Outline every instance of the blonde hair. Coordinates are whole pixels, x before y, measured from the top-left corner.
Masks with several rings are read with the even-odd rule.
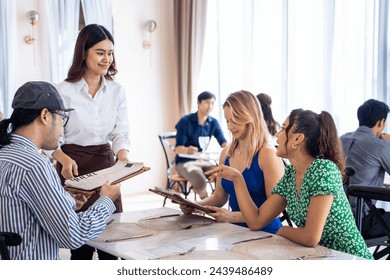
[[[230,107],[232,112],[232,121],[238,124],[247,126],[247,135],[250,144],[247,148],[248,154],[249,156],[246,165],[248,169],[251,164],[252,160],[255,155],[263,146],[268,144],[269,133],[265,122],[259,101],[253,94],[247,91],[242,90],[230,94],[224,103],[222,108]],[[228,152],[229,156],[233,155],[238,146],[239,142],[238,140],[233,138],[233,139]]]

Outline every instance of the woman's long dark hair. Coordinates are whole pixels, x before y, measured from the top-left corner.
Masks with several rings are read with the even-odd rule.
[[[282,126],[274,119],[271,107],[272,100],[270,96],[264,93],[261,93],[256,96],[260,103],[263,114],[264,119],[267,125],[268,130],[271,135],[275,136],[275,135],[280,128]]]
[[[319,114],[314,113],[313,111],[300,109],[295,109],[290,113],[289,120],[289,124],[285,131],[287,139],[286,144],[287,146],[288,138],[288,134],[291,128],[293,133],[303,133],[305,137],[305,150],[312,156],[319,158],[329,159],[335,163],[343,175],[345,168],[345,159],[343,155],[342,145],[339,139],[336,126],[332,117],[328,112],[323,111]]]
[[[95,24],[91,24],[84,27],[80,32],[76,41],[73,59],[72,64],[68,72],[68,75],[65,81],[70,82],[76,82],[80,80],[83,76],[87,68],[85,60],[86,54],[89,49],[96,44],[104,40],[109,39],[114,45],[114,39],[110,32],[104,27],[100,25]],[[105,78],[112,81],[114,77],[118,72],[116,68],[115,57],[113,53],[113,60],[107,71]]]
[[[41,111],[42,110],[20,109],[15,109],[9,119],[4,119],[0,121],[0,148],[1,148],[9,144],[10,144],[10,139],[9,134],[12,133],[20,127],[27,125],[34,121],[39,115]]]

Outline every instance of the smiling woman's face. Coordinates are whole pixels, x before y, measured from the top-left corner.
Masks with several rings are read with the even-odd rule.
[[[241,140],[239,139],[244,139],[246,136],[247,131],[246,130],[246,125],[244,124],[239,124],[234,120],[232,111],[231,107],[227,106],[225,106],[224,111],[224,116],[226,120],[228,129],[232,134],[232,136],[236,139]]]
[[[87,72],[94,75],[105,76],[110,66],[113,61],[113,43],[109,39],[105,39],[91,47],[87,52],[85,60],[87,67]]]

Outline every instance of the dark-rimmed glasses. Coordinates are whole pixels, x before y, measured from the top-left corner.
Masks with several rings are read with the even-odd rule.
[[[63,123],[63,127],[65,127],[68,122],[69,118],[69,112],[61,111],[50,111],[51,113],[56,114],[62,117]]]

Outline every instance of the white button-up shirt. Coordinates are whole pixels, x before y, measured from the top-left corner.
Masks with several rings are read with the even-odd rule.
[[[63,99],[66,108],[74,108],[75,110],[70,112],[70,117],[68,122],[64,129],[60,142],[61,145],[66,144],[75,144],[83,146],[99,145],[111,143],[115,156],[119,150],[124,149],[129,150],[130,143],[129,140],[129,126],[127,108],[126,94],[124,88],[116,82],[108,80],[103,78],[101,86],[94,98],[88,93],[88,86],[84,79],[77,82],[62,82],[56,86]]]

